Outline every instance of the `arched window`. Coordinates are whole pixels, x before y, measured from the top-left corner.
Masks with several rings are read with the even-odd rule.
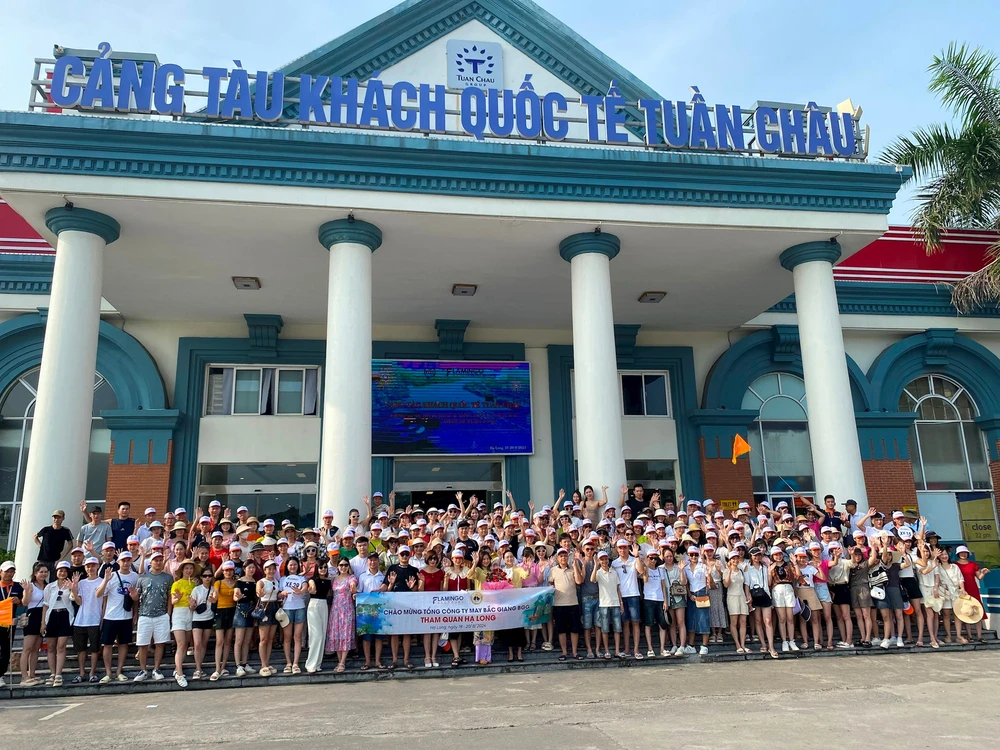
[[[796,376],[783,373],[772,373],[756,379],[744,394],[742,409],[760,410],[759,417],[749,435],[751,449],[750,458],[754,492],[757,500],[788,499],[793,492],[809,495],[815,493],[813,469],[808,431],[806,395],[803,380]]]
[[[908,439],[915,484],[918,491],[991,490],[991,481],[984,438],[974,418],[978,416],[978,409],[968,393],[960,384],[938,375],[926,375],[915,379],[907,385],[900,397],[898,407],[900,412],[917,412],[919,416],[911,428]]]
[[[0,549],[14,549],[20,502],[23,495],[26,465],[29,451],[39,374],[39,369],[35,368],[18,377],[0,399],[0,516]],[[83,498],[66,498],[67,512],[71,514],[80,499],[89,502],[104,502],[106,496],[108,468],[111,444],[110,432],[100,417],[101,410],[117,409],[117,399],[111,386],[99,373],[95,373],[90,449],[86,490]]]

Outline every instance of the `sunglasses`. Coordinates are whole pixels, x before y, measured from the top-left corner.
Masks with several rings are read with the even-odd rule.
[[[345,568],[350,567],[349,564],[350,563],[339,563],[338,566],[338,568]]]
[[[206,579],[206,578],[210,579],[214,576],[210,573],[205,573],[207,574],[202,574],[201,578]]]

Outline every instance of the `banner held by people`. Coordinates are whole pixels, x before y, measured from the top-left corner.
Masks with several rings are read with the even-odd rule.
[[[374,593],[358,594],[356,601],[357,629],[362,635],[374,634],[378,635],[465,632],[480,630],[502,630],[520,627],[526,628],[548,622],[552,614],[553,592],[549,589],[528,588],[487,591],[430,592],[420,593]]]

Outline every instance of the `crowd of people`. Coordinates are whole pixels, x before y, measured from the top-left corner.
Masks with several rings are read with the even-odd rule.
[[[71,643],[76,669],[71,684],[163,680],[168,644],[173,649],[173,679],[184,688],[190,679],[216,681],[232,673],[238,677],[321,672],[325,655],[335,655],[337,673],[354,654],[360,670],[414,669],[413,646],[422,646],[424,668],[463,665],[471,655],[479,665],[492,662],[494,646],[512,662],[523,661],[525,651],[558,651],[558,660],[666,658],[708,653],[710,643],[745,654],[862,648],[937,647],[942,643],[984,642],[979,581],[990,571],[974,562],[967,547],[946,548],[924,518],[903,510],[859,512],[851,499],[839,510],[833,496],[825,496],[822,509],[798,494],[789,502],[744,504],[727,514],[712,500],[667,502],[639,485],[622,488],[619,503],[608,502],[608,487],[559,494],[553,505],[519,511],[511,494],[492,508],[459,492],[445,508],[396,507],[394,495],[366,497],[341,529],[327,510],[319,527],[298,529],[289,520],[257,519],[243,506],[232,513],[217,500],[191,516],[181,507],[161,518],[149,507],[142,521],[131,517],[129,503],[121,503],[109,524],[98,507],[80,506],[84,522],[75,536],[66,527],[62,510],[35,537],[39,559],[20,579],[12,561],[0,565],[0,600],[10,599],[18,615],[13,627],[0,628],[0,676],[8,676],[14,631],[21,628],[20,686],[61,685]],[[358,593],[486,590],[550,586],[554,593],[551,619],[529,628],[447,634],[357,635],[354,598]],[[131,646],[137,646],[137,673],[126,675]],[[49,676],[40,677],[39,658],[44,643]],[[185,673],[186,658],[193,658],[193,672]]]

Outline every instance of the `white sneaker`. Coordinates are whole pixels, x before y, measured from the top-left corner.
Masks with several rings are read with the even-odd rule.
[[[246,673],[246,671],[242,665],[237,667],[236,672],[236,677],[240,678],[245,677]]]
[[[673,652],[665,649],[662,649],[660,653],[661,658],[666,658],[671,656]]]
[[[177,684],[182,688],[186,688],[188,685],[188,680],[184,677],[183,673],[176,673],[175,677]]]
[[[692,655],[696,653],[696,649],[692,646],[689,645],[684,648],[684,653],[690,655]]]
[[[164,679],[164,675],[158,670],[154,669],[152,672],[152,681],[161,681]]]
[[[256,673],[257,669],[251,665],[250,664],[246,664],[245,666],[244,664],[244,669],[245,673],[251,675]]]
[[[709,652],[707,646],[701,646],[699,650],[699,654],[700,656],[704,656],[708,654]]]
[[[895,644],[897,648],[903,648],[905,644],[902,638],[903,637],[897,637],[896,640]]]
[[[882,640],[879,644],[881,648],[885,649],[889,649],[891,644],[891,640],[889,639],[885,639],[887,640]]]
[[[654,658],[655,656],[655,652],[651,649],[647,651],[646,656],[648,658]]]
[[[795,652],[799,651],[799,648],[794,640],[793,640],[789,642],[789,646],[791,650],[791,651]]]
[[[788,652],[790,651],[789,644],[786,640],[782,642],[781,651],[784,652]]]
[[[144,669],[138,672],[133,679],[134,682],[143,682],[148,676],[148,672]]]
[[[0,689],[2,689],[6,687],[6,684],[2,677],[0,677]]]
[[[881,639],[877,637],[873,637],[871,641],[872,645],[875,646],[879,646],[881,643]]]

